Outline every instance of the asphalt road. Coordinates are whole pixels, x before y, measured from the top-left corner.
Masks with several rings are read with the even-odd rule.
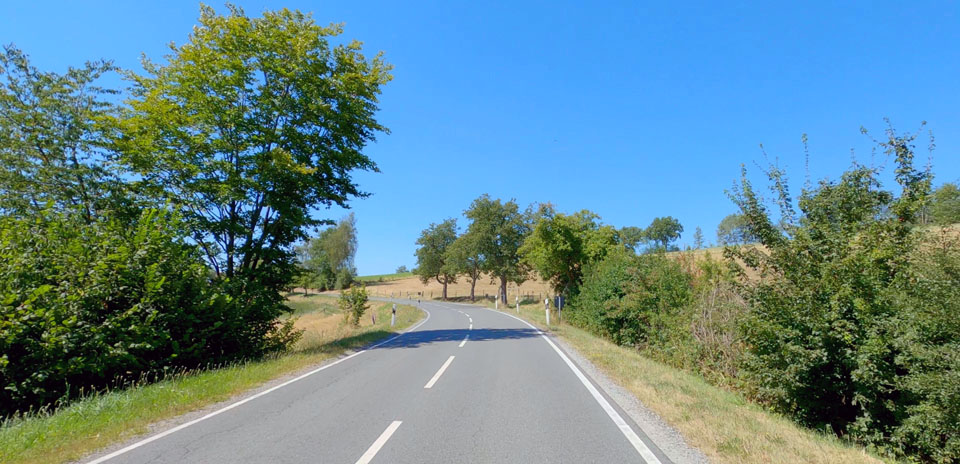
[[[406,333],[273,388],[90,461],[94,463],[226,463],[249,462],[290,463],[453,463],[457,462],[590,463],[670,462],[640,430],[554,343],[527,324],[506,314],[474,306],[423,302],[429,318]]]

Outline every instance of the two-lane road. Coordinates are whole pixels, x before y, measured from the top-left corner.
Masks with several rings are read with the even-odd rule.
[[[240,462],[317,463],[586,462],[590,463],[670,462],[554,343],[533,327],[507,314],[474,306],[426,302],[422,305],[429,317],[411,331],[207,415],[132,444],[91,462],[130,463],[232,463]]]

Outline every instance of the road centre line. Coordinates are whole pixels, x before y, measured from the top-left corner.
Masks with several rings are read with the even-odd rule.
[[[469,334],[468,334],[459,345],[459,347],[463,347],[467,341],[469,337]]]
[[[456,356],[451,355],[430,380],[424,387],[424,389],[429,389],[433,386],[448,367],[452,362]]]
[[[387,428],[367,450],[356,462],[356,464],[368,464],[375,456],[387,441],[403,422],[401,421],[393,421]]]
[[[114,452],[88,462],[87,464],[99,464],[169,435],[251,401],[333,366],[348,360],[370,350],[388,343],[418,328],[430,319],[431,313],[425,309],[419,308],[428,315],[424,320],[403,332],[390,338],[332,362],[256,394],[238,401],[198,418],[141,440]]]

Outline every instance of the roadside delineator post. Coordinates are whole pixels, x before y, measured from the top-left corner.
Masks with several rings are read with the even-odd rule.
[[[514,298],[516,298],[516,309],[518,315],[519,313],[519,295],[518,295]]]
[[[549,298],[545,298],[544,300],[545,304],[545,310],[546,324],[550,326],[550,313],[549,302]]]
[[[391,323],[391,327],[395,325],[396,316],[397,306],[395,302],[392,306],[392,312]]]

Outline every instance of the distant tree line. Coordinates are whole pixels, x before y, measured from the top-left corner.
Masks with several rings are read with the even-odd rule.
[[[652,253],[678,249],[674,244],[683,229],[678,220],[671,217],[655,218],[648,228],[628,227],[618,229],[601,223],[599,215],[586,210],[571,214],[557,212],[552,204],[533,204],[522,211],[513,199],[505,202],[483,195],[472,202],[464,214],[468,224],[463,233],[459,232],[456,218],[431,225],[422,232],[416,243],[417,265],[413,271],[425,283],[436,280],[442,287],[441,298],[447,299],[447,286],[463,277],[471,285],[470,300],[475,301],[475,285],[482,275],[488,275],[499,287],[498,296],[505,303],[508,282],[519,285],[528,280],[534,271],[550,283],[558,294],[571,296],[578,291],[584,265],[601,259],[615,248],[638,249],[642,243],[649,243],[642,251]]]
[[[94,61],[60,74],[36,69],[22,51],[9,44],[0,52],[0,416],[63,403],[81,393],[163,377],[167,372],[232,362],[285,349],[299,334],[277,318],[285,310],[283,290],[291,285],[300,268],[293,246],[325,222],[313,216],[313,210],[364,196],[350,176],[355,170],[377,170],[361,149],[384,129],[375,119],[379,90],[392,76],[379,55],[367,59],[357,42],[339,44],[340,26],[319,27],[307,14],[284,9],[249,18],[236,6],[223,16],[203,5],[198,23],[184,45],[173,45],[160,63],[144,60],[142,73],[120,70],[108,61]],[[329,281],[354,271],[348,263],[356,246],[352,220],[322,231],[308,265]],[[127,89],[107,89],[98,84],[107,73],[120,73],[130,85]]]

